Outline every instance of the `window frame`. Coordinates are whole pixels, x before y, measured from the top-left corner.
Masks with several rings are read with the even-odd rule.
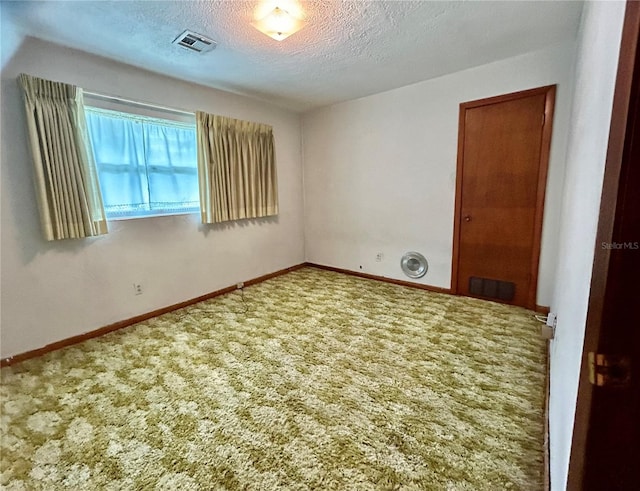
[[[167,121],[192,128],[195,134],[196,128],[195,113],[168,108],[151,104],[123,99],[117,97],[85,92],[84,97],[85,112],[95,110],[99,112],[111,112],[123,114],[125,118],[137,119],[142,121],[146,120],[150,122],[154,120]],[[200,213],[200,204],[184,210],[166,209],[155,209],[133,212],[129,214],[115,215],[104,209],[107,221],[133,220],[172,216],[195,215]],[[198,175],[197,160],[195,166],[196,178]],[[87,129],[90,141],[91,134]],[[93,141],[91,143],[93,150]]]

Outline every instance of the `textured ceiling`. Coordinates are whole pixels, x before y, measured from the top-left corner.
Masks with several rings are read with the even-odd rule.
[[[574,1],[528,2],[509,1],[495,2],[460,1],[441,2],[419,1],[318,1],[268,0],[264,1],[40,1],[2,2],[3,14],[25,34],[196,83],[257,97],[298,111],[364,96],[527,52],[567,39],[575,37],[583,3]],[[305,28],[279,43],[251,27],[251,22],[276,5],[291,11],[300,10],[308,22]],[[215,50],[201,55],[170,43],[186,28],[213,38],[219,43]]]

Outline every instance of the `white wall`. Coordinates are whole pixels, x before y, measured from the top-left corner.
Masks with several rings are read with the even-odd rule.
[[[568,147],[562,210],[559,255],[552,308],[558,315],[556,338],[551,344],[550,412],[550,434],[551,486],[553,490],[564,490],[566,485],[585,326],[605,161],[624,10],[624,2],[586,2],[584,9],[578,39],[574,94]]]
[[[265,103],[165,77],[80,52],[28,38],[1,73],[2,106],[1,163],[1,342],[1,357],[13,355],[191,298],[252,278],[304,262],[300,116]],[[78,85],[86,90],[190,110],[200,110],[269,124],[274,127],[279,185],[280,215],[274,219],[238,222],[229,226],[202,226],[197,215],[189,215],[111,222],[109,235],[92,239],[45,242],[40,232],[27,144],[22,101],[15,78],[21,72]],[[135,297],[132,285],[135,281],[142,284],[145,293]]]
[[[556,245],[569,111],[571,96],[574,45],[567,43],[536,52],[467,70],[398,89],[320,109],[303,115],[306,258],[311,262],[400,279],[407,279],[400,270],[399,261],[404,252],[415,250],[424,254],[429,262],[429,272],[418,282],[449,289],[451,280],[452,249],[459,104],[463,102],[551,84],[558,84],[545,210],[538,294],[538,305],[549,305],[556,263]],[[383,262],[374,261],[377,251],[385,253]]]

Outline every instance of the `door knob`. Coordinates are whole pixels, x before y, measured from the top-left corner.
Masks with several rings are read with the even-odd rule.
[[[470,215],[466,215],[465,217],[464,215],[464,219],[466,222],[470,222],[471,221],[471,217]]]

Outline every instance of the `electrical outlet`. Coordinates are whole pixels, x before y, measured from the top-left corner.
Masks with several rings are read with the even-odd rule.
[[[540,328],[540,334],[543,339],[554,339],[555,333],[555,328],[546,325],[542,325]]]
[[[385,255],[381,252],[378,252],[376,255],[376,259],[375,257],[376,262],[381,262],[383,260],[384,256]]]
[[[236,284],[236,288],[239,289],[243,289],[244,285],[244,283],[243,282],[239,282]]]
[[[140,295],[143,293],[142,286],[143,285],[134,283],[133,286],[135,295]]]
[[[557,314],[550,312],[547,316],[546,325],[541,326],[541,330],[540,333],[543,339],[554,339],[555,335],[555,330],[557,323]]]

